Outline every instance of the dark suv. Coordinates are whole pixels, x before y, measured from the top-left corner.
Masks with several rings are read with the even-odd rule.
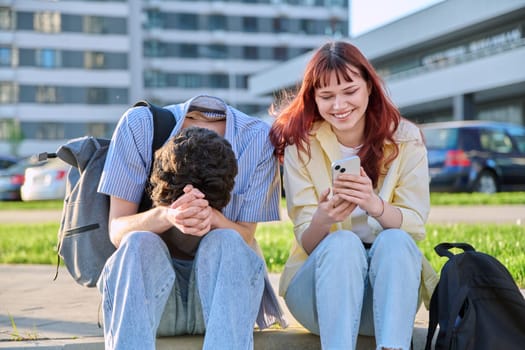
[[[454,121],[448,122],[420,124],[428,151],[429,168],[431,181],[430,190],[436,192],[478,192],[491,193],[502,191],[525,190],[525,127],[517,125],[486,121]]]

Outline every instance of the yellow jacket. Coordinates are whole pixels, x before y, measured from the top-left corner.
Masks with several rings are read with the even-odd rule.
[[[288,146],[285,150],[284,161],[284,186],[286,193],[287,209],[294,226],[295,239],[290,255],[280,279],[279,294],[284,296],[292,278],[308,257],[300,243],[302,235],[310,223],[317,206],[321,192],[331,186],[331,162],[341,158],[339,144],[328,123],[323,121],[315,123],[310,140],[312,162],[308,160],[308,156],[303,153],[299,156],[295,145]],[[417,241],[425,238],[425,224],[430,210],[428,165],[427,154],[419,129],[411,123],[402,119],[394,138],[399,147],[399,154],[381,174],[376,191],[379,196],[401,210],[403,220],[400,228],[408,233]],[[437,274],[423,256],[421,296],[428,309],[430,297],[438,281]],[[352,230],[351,216],[346,221],[332,225],[331,232],[342,229]],[[379,234],[384,228],[373,218],[368,216],[368,223],[375,235]],[[394,149],[392,144],[386,143],[384,152],[390,152]]]

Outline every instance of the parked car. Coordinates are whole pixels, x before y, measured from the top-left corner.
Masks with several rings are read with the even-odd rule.
[[[0,171],[0,200],[21,200],[21,195],[20,190],[23,183],[25,179],[25,169],[32,167],[37,167],[43,164],[33,157],[27,157],[29,158],[24,158],[7,168]]]
[[[18,159],[17,158],[5,155],[0,155],[0,169],[5,169],[17,163]]]
[[[525,190],[525,127],[518,125],[487,121],[453,121],[447,122],[420,124],[428,151],[429,169],[431,179],[430,190],[436,192],[476,192],[491,193],[502,191]]]
[[[23,201],[44,200],[64,199],[66,187],[67,173],[70,166],[58,158],[51,158],[40,167],[26,169],[25,174],[25,181],[21,188],[21,197]]]

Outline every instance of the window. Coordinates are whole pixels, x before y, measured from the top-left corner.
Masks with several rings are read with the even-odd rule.
[[[104,22],[102,17],[90,16],[87,16],[83,17],[83,32],[85,33],[98,34],[105,33],[105,29]]]
[[[87,69],[99,69],[104,68],[105,64],[105,58],[104,53],[98,52],[89,52],[89,51],[84,53],[84,67]]]
[[[48,33],[57,33],[61,31],[61,16],[59,12],[54,12],[47,11],[43,12],[37,12],[34,14],[33,21],[34,30],[39,32]]]
[[[60,51],[52,49],[37,49],[35,52],[35,62],[38,67],[50,68],[61,67],[61,56]]]
[[[209,77],[209,86],[212,88],[228,88],[229,86],[229,82],[228,75],[224,74],[211,74]]]
[[[57,89],[56,87],[48,86],[38,86],[36,90],[36,102],[41,103],[56,103],[57,101]]]
[[[243,31],[246,32],[257,32],[257,18],[255,17],[244,17],[243,20]]]
[[[273,19],[273,33],[289,32],[290,28],[290,22],[288,18],[279,17]]]
[[[18,90],[17,86],[13,83],[11,82],[7,82],[3,81],[5,82],[0,82],[0,103],[3,104],[17,103]]]
[[[181,44],[180,47],[180,55],[178,56],[185,58],[196,58],[199,56],[198,51],[198,46],[195,44]]]
[[[481,145],[483,149],[488,150],[492,152],[503,153],[512,153],[512,142],[509,136],[505,134],[502,130],[481,130],[480,133],[480,139]]]
[[[254,46],[247,46],[243,48],[243,57],[246,59],[258,59],[258,47]]]
[[[157,9],[151,9],[147,11],[147,21],[145,25],[146,28],[163,28],[164,22],[161,12]]]
[[[144,53],[146,57],[162,57],[164,52],[164,43],[161,42],[157,40],[150,40],[144,42]]]
[[[149,70],[144,72],[144,83],[146,87],[164,87],[167,85],[167,81],[166,76],[163,72],[159,71],[153,71]]]
[[[51,140],[64,139],[65,137],[64,129],[64,125],[60,123],[50,122],[42,122],[37,124],[37,129],[34,136],[35,139],[46,140]]]
[[[510,135],[513,137],[519,152],[525,154],[525,128],[521,128],[515,127],[517,128],[511,128],[508,130]]]
[[[208,18],[208,30],[226,30],[227,25],[226,18],[224,15],[210,15]]]
[[[108,93],[107,89],[101,88],[87,88],[87,103],[90,104],[106,104],[108,100]]]
[[[111,124],[105,123],[88,123],[87,126],[87,134],[96,137],[110,137],[112,132]]]
[[[13,15],[11,9],[7,7],[0,7],[0,30],[10,30],[14,28],[13,17]]]
[[[285,47],[275,47],[274,50],[274,59],[276,60],[283,61],[288,59],[287,50],[287,48]]]
[[[227,58],[227,46],[220,44],[212,44],[214,45],[209,45],[207,52],[208,54],[204,57],[213,58]]]
[[[5,67],[10,67],[12,64],[12,51],[10,47],[0,47],[0,66]]]
[[[202,83],[202,76],[198,74],[188,73],[178,73],[173,75],[173,81],[172,85],[170,80],[170,86],[173,86],[185,88],[201,88],[203,84]]]
[[[177,29],[188,30],[194,30],[198,29],[198,25],[197,16],[196,14],[188,13],[180,13],[175,16],[175,28]]]

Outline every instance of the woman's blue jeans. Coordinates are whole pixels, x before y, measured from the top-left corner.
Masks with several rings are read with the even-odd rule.
[[[330,234],[320,242],[291,281],[286,293],[285,300],[290,311],[297,320],[312,333],[320,335],[322,348],[332,350],[355,349],[358,334],[375,335],[377,349],[385,348],[409,349],[411,341],[415,316],[417,311],[422,261],[421,253],[412,238],[404,231],[397,229],[389,229],[380,233],[369,250],[365,249],[360,239],[353,232],[341,230]]]
[[[252,349],[255,320],[259,309],[264,286],[264,264],[261,258],[248,246],[237,232],[229,229],[217,229],[209,232],[201,241],[194,262],[172,260],[166,245],[159,236],[150,232],[133,232],[126,237],[117,251],[108,259],[98,283],[102,296],[105,349],[146,350],[155,349],[156,335],[202,334],[205,330],[203,349]]]

